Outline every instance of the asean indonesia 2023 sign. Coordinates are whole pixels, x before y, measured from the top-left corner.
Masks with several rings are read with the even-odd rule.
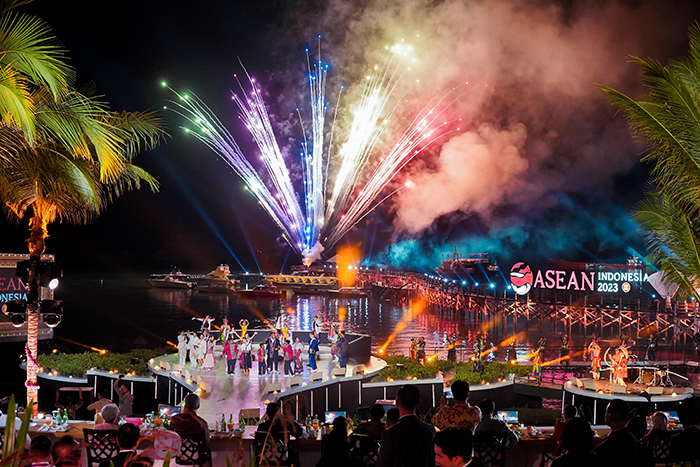
[[[533,271],[529,265],[523,262],[518,262],[511,268],[510,277],[513,289],[519,295],[527,295],[533,288],[578,291],[586,291],[604,293],[616,293],[620,292],[627,293],[632,290],[632,285],[640,285],[648,280],[648,274],[641,270],[607,270],[603,271],[573,270],[564,270],[550,269]]]

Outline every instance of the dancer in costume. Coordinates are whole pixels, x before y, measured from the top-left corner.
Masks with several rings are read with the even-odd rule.
[[[447,360],[454,362],[456,362],[456,342],[457,340],[456,335],[453,334],[452,338],[448,339],[447,341],[448,347],[447,356]]]
[[[198,366],[198,352],[200,340],[196,333],[190,333],[190,337],[188,343],[189,356],[191,364],[191,369],[196,369]]]
[[[210,335],[208,339],[206,340],[205,355],[203,363],[202,368],[203,369],[208,371],[215,368],[216,364],[213,353],[215,344],[215,339],[213,335]]]
[[[565,362],[569,366],[569,338],[567,334],[562,333],[560,336],[561,341],[560,358],[560,362]]]
[[[258,369],[258,377],[264,377],[266,373],[266,367],[267,369],[266,360],[266,341],[261,343],[257,351]]]
[[[600,338],[596,338],[594,335],[591,341],[586,350],[586,352],[591,354],[591,368],[593,379],[600,379],[601,361],[601,348],[598,342]]]
[[[656,351],[658,343],[658,340],[655,334],[651,333],[649,339],[649,343],[646,354],[646,360],[649,361],[655,361],[656,359]]]
[[[185,331],[181,331],[178,337],[178,344],[177,344],[179,360],[179,364],[184,368],[186,363],[188,344],[186,335]]]
[[[193,317],[192,320],[197,320],[202,322],[200,332],[208,334],[211,330],[211,325],[214,320],[214,318],[208,315],[204,318]]]
[[[334,324],[332,321],[329,328],[328,337],[329,342],[331,345],[331,355],[334,362],[338,362],[338,354],[339,350],[338,343],[339,338],[335,322]]]
[[[411,338],[410,348],[409,353],[410,351],[410,360],[413,362],[417,360],[417,344],[415,338]]]
[[[423,363],[425,362],[426,354],[425,349],[426,345],[425,338],[421,336],[418,341],[417,344],[417,358],[419,362]]]
[[[204,357],[205,359],[206,353],[207,343],[208,339],[202,334],[199,338],[199,342],[197,350],[197,360],[199,368],[203,367]]]
[[[303,372],[303,368],[301,358],[304,346],[300,341],[299,337],[296,337],[293,345],[294,359],[294,374],[300,374]]]
[[[238,322],[241,327],[241,333],[239,337],[240,338],[247,338],[247,330],[249,326],[249,323],[247,319],[242,319]]]
[[[250,340],[242,337],[240,349],[241,355],[241,364],[242,372],[243,376],[249,376],[249,373],[252,366],[252,358],[251,360],[252,346]]]
[[[232,328],[228,321],[227,317],[224,317],[223,322],[223,324],[221,328],[221,332],[220,336],[222,341],[225,343],[227,342],[229,337],[231,333]]]
[[[226,369],[227,375],[234,375],[235,371],[235,367],[237,358],[238,349],[236,345],[232,339],[228,339],[223,349],[222,354],[222,358],[226,358],[227,364]]]
[[[615,384],[625,385],[625,380],[627,377],[627,363],[629,359],[629,353],[626,345],[624,342],[615,352],[612,358],[611,382]]]
[[[322,321],[321,317],[317,315],[312,321],[312,329],[317,338],[320,337],[320,334],[322,330]]]
[[[533,371],[532,375],[537,381],[537,385],[540,386],[542,381],[542,354],[543,348],[536,348],[533,353]]]

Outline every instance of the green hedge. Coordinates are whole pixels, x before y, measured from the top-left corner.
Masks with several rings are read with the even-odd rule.
[[[532,373],[532,365],[515,365],[503,362],[487,362],[483,364],[483,371],[479,373],[472,373],[472,362],[464,362],[456,363],[446,360],[434,360],[422,365],[418,362],[413,362],[405,356],[396,355],[383,358],[388,363],[387,367],[378,374],[375,380],[379,381],[407,379],[424,379],[436,377],[439,371],[446,372],[453,369],[455,373],[453,380],[463,380],[470,383],[491,382],[506,378],[511,374],[522,376]],[[404,368],[399,368],[396,364],[401,364]]]
[[[57,371],[63,375],[81,376],[86,374],[88,370],[95,368],[108,371],[115,370],[120,373],[129,373],[133,372],[137,375],[149,374],[147,364],[149,359],[158,357],[172,352],[172,348],[161,348],[159,349],[136,349],[126,353],[111,353],[101,354],[94,352],[88,352],[76,354],[60,354],[62,353],[40,355],[38,359],[39,366],[43,368],[45,372]],[[138,363],[132,365],[132,359],[138,359]]]

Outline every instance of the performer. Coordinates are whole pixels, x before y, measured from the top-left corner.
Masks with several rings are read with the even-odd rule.
[[[288,340],[283,340],[281,345],[284,358],[284,372],[285,376],[291,376],[293,373],[292,366],[292,362],[294,357],[293,352],[293,348],[291,342]]]
[[[322,320],[320,316],[316,315],[312,321],[312,329],[314,333],[315,333],[317,338],[320,338],[320,334],[322,330],[322,326],[323,324]]]
[[[221,332],[220,336],[221,340],[225,343],[227,342],[232,329],[228,321],[227,317],[224,317],[223,322],[223,324],[221,328]]]
[[[601,349],[598,342],[600,338],[596,338],[595,334],[586,350],[586,352],[591,354],[591,367],[593,379],[600,379],[601,361],[601,357],[600,355]]]
[[[316,335],[312,332],[309,336],[309,346],[308,350],[309,358],[309,365],[312,372],[317,370],[316,360],[319,349],[319,341]]]
[[[270,337],[268,341],[267,352],[268,357],[267,364],[268,373],[279,373],[278,368],[279,352],[281,348],[281,344],[276,332],[271,332]]]
[[[179,360],[179,364],[184,368],[186,363],[188,343],[185,331],[181,331],[178,337],[178,344],[177,344]]]
[[[331,344],[331,355],[334,363],[338,361],[338,351],[339,353],[338,341],[339,339],[337,329],[335,323],[331,322],[329,329],[328,336],[329,343]]]
[[[205,318],[203,318],[193,317],[192,320],[197,320],[202,322],[200,332],[204,333],[206,331],[207,335],[211,330],[211,325],[214,320],[215,319],[208,315],[207,314]]]
[[[541,368],[542,360],[542,347],[538,347],[538,348],[534,350],[533,361],[533,371],[532,375],[537,381],[537,385],[541,387],[542,377],[542,372]]]
[[[506,352],[506,359],[509,363],[512,362],[517,362],[516,341],[514,337],[513,341],[508,344]]]
[[[538,342],[538,349],[543,353],[546,347],[547,341],[548,340],[544,337],[540,337],[539,341]]]
[[[249,373],[252,366],[251,357],[252,348],[251,341],[242,337],[240,349],[241,355],[241,362],[242,372],[243,376],[249,376]]]
[[[235,371],[235,367],[237,358],[238,349],[233,340],[234,339],[228,339],[223,349],[222,354],[222,358],[226,358],[227,363],[226,367],[226,371],[228,375],[234,375]]]
[[[453,336],[447,340],[448,347],[447,356],[447,360],[454,362],[456,362],[456,343],[457,339],[455,334],[453,334]]]
[[[206,339],[203,333],[199,338],[199,342],[197,350],[197,360],[199,368],[203,368],[203,363],[206,355],[207,341],[207,337]]]
[[[561,343],[560,356],[560,362],[565,361],[567,366],[569,363],[570,358],[564,358],[569,356],[569,338],[567,334],[560,334]]]
[[[410,360],[413,362],[417,360],[417,344],[415,338],[411,338],[409,354],[410,354]]]
[[[197,362],[198,364],[198,359],[199,339],[196,333],[191,333],[188,343],[188,347],[190,360],[192,369],[196,369],[198,367]]]
[[[658,342],[658,340],[655,334],[651,333],[649,339],[649,345],[647,349],[646,356],[646,360],[649,361],[655,361],[656,359],[656,350]]]
[[[215,368],[216,364],[213,353],[214,348],[215,344],[215,339],[213,335],[210,335],[206,342],[205,351],[205,355],[203,363],[202,368],[203,369],[208,371]]]
[[[417,345],[417,358],[420,363],[425,363],[426,354],[425,350],[426,344],[425,339],[422,335],[418,340]]]
[[[247,319],[242,319],[238,322],[241,327],[241,333],[239,337],[240,338],[247,338],[247,330],[249,326],[249,323]]]
[[[265,342],[261,343],[257,351],[258,367],[258,377],[264,377],[266,373],[266,369],[267,367],[265,359],[266,355],[266,351],[267,341],[263,341]]]
[[[295,340],[293,345],[294,355],[294,366],[295,366],[294,370],[295,374],[300,374],[303,372],[303,368],[301,359],[301,355],[303,351],[303,345],[300,341],[299,337],[295,337]]]
[[[282,337],[282,341],[288,340],[290,341],[292,340],[292,336],[290,332],[289,331],[288,325],[285,318],[284,320],[281,314],[280,318],[282,318],[281,327],[280,327],[278,332],[280,332]]]

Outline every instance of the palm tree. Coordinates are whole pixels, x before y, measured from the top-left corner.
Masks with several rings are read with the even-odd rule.
[[[65,52],[46,24],[38,18],[12,11],[17,7],[30,2],[32,0],[0,0],[0,120],[6,124],[14,125],[21,129],[26,140],[33,145],[36,136],[33,91],[38,86],[46,87],[54,98],[58,98],[67,90],[74,71],[65,62]]]
[[[0,170],[0,195],[9,218],[18,221],[28,216],[30,227],[29,248],[31,267],[27,287],[28,360],[27,365],[27,399],[34,402],[37,411],[37,368],[28,361],[37,356],[39,279],[36,268],[45,249],[48,225],[56,221],[85,224],[101,214],[106,206],[126,190],[137,188],[144,182],[155,192],[159,184],[150,174],[132,163],[133,158],[143,149],[154,147],[165,134],[163,121],[155,113],[110,112],[100,102],[77,91],[67,91],[57,99],[44,87],[32,94],[36,120],[36,139],[30,143],[21,129],[13,125],[0,125],[0,156],[3,160]],[[100,157],[108,152],[111,156],[104,162]],[[110,170],[104,170],[107,163],[111,164]]]
[[[648,197],[635,208],[634,216],[648,231],[648,239],[652,252],[651,259],[660,263],[666,281],[679,284],[682,291],[700,298],[698,287],[700,276],[700,232],[697,228],[700,224],[700,28],[697,24],[690,28],[690,50],[687,57],[670,61],[666,67],[654,59],[645,60],[634,57],[633,62],[640,66],[649,93],[640,100],[635,100],[618,91],[605,86],[599,86],[611,99],[614,105],[623,111],[634,133],[648,144],[648,150],[641,160],[654,163],[651,173],[654,186],[649,190]]]

